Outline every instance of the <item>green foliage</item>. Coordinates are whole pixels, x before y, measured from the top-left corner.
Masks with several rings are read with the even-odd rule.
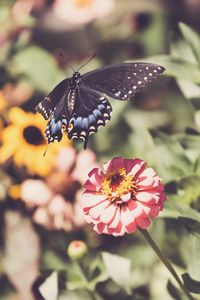
[[[102,163],[115,156],[121,156],[129,158],[141,158],[154,168],[166,185],[167,199],[163,211],[156,220],[152,220],[151,232],[182,277],[186,288],[195,294],[196,299],[200,299],[200,264],[199,260],[200,246],[200,37],[197,29],[180,22],[179,17],[175,16],[176,8],[172,19],[176,18],[177,28],[171,23],[172,17],[161,1],[117,0],[112,15],[97,19],[87,24],[70,25],[64,21],[63,25],[53,18],[53,7],[38,8],[30,14],[25,11],[21,14],[12,12],[13,5],[16,1],[0,1],[0,144],[0,148],[3,144],[2,135],[9,124],[8,116],[11,108],[16,106],[32,112],[36,102],[51,91],[58,82],[71,75],[71,68],[64,69],[63,63],[51,53],[61,45],[66,53],[66,65],[70,65],[76,70],[84,63],[95,49],[98,56],[82,69],[81,73],[109,64],[136,60],[152,62],[163,65],[166,69],[163,76],[136,96],[133,101],[126,102],[110,100],[113,109],[112,120],[91,138],[89,145],[97,156],[97,160]],[[90,226],[74,228],[68,227],[67,231],[45,229],[41,226],[33,224],[35,209],[31,204],[26,206],[20,199],[20,195],[13,199],[10,192],[13,183],[20,186],[27,179],[36,179],[49,184],[49,175],[43,178],[30,173],[11,159],[0,166],[0,287],[2,300],[10,300],[12,296],[31,300],[32,276],[31,270],[39,270],[43,279],[47,270],[51,270],[50,274],[37,290],[45,300],[136,300],[184,299],[182,294],[150,248],[144,243],[139,234],[118,238],[101,236],[91,231]],[[72,241],[81,238],[87,245],[89,253],[77,262],[67,257],[66,250],[68,244]],[[32,90],[32,95],[25,100],[21,100],[26,92],[19,93],[18,83],[25,81]],[[61,189],[65,191],[65,182],[56,186],[58,192],[55,196],[61,196]],[[71,208],[74,200],[70,193],[70,199],[65,198]],[[16,137],[9,142],[12,147]],[[56,173],[54,182],[59,178]],[[2,106],[5,97],[6,106]],[[68,182],[69,174],[65,174]],[[187,23],[193,23],[191,18]]]
[[[60,81],[64,78],[64,74],[60,71],[54,59],[49,53],[42,49],[38,47],[33,46],[29,46],[14,55],[13,58],[9,64],[9,70],[12,75],[22,77],[27,80],[33,85],[34,89],[47,93],[50,90]]]

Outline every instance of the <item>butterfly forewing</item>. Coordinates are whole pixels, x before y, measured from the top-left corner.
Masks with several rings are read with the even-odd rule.
[[[164,68],[156,64],[146,63],[139,63],[129,63],[112,66],[105,67],[101,69],[86,73],[83,77],[81,84],[85,84],[91,88],[103,93],[115,99],[122,100],[128,100],[133,98],[133,96],[149,83],[160,75],[164,70]]]
[[[61,81],[35,108],[37,112],[39,112],[44,118],[44,119],[48,120],[51,114],[54,110],[57,104],[64,98],[65,98],[69,91],[69,79],[64,79],[66,80]]]

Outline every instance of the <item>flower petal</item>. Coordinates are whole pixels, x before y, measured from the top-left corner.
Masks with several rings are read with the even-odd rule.
[[[140,192],[135,195],[135,196],[138,201],[146,202],[150,202],[153,198],[153,195],[151,193],[145,192]]]
[[[121,197],[120,197],[123,202],[126,202],[130,200],[131,198],[131,193],[126,193],[128,194],[121,195]]]
[[[109,204],[109,201],[108,200],[104,200],[104,201],[91,208],[89,211],[89,215],[95,219],[99,218],[102,213]]]
[[[137,177],[140,173],[141,172],[143,171],[145,166],[145,162],[139,159],[135,159],[134,162],[134,164],[129,173],[131,175],[135,177]]]
[[[151,223],[149,218],[147,217],[138,217],[136,220],[137,225],[138,225],[140,228],[145,229],[149,227]]]
[[[110,172],[115,170],[119,168],[124,168],[124,159],[120,157],[114,157],[113,159],[108,161],[109,162],[104,163],[103,167],[106,172]]]
[[[116,206],[115,206],[111,204],[111,205],[108,206],[103,212],[100,217],[100,221],[104,222],[102,223],[107,223],[111,222],[114,217],[114,216],[116,212],[116,208],[117,210]]]
[[[81,201],[81,205],[84,211],[86,211],[91,208],[102,203],[104,201],[108,199],[104,196],[106,195],[93,195],[91,196],[90,194],[86,195],[88,194],[83,194]]]

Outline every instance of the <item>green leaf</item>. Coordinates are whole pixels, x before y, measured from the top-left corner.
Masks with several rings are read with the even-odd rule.
[[[200,96],[200,86],[188,80],[182,79],[177,79],[177,82],[185,98],[190,99],[195,98],[199,98]]]
[[[195,280],[200,281],[200,262],[199,258],[200,248],[200,239],[195,235],[190,235],[190,239],[188,241],[189,246],[188,251],[189,249],[189,254],[187,260],[187,265],[188,273],[191,274],[192,274],[192,278]],[[198,224],[198,227],[200,227],[200,221]]]
[[[87,279],[85,275],[82,270],[78,264],[78,262],[74,261],[70,266],[69,270],[67,274],[68,279],[66,285],[68,290],[73,291],[81,289],[87,289],[89,288]]]
[[[170,181],[179,179],[185,175],[192,172],[192,165],[185,152],[183,148],[180,144],[175,138],[161,132],[157,131],[154,139],[155,143],[156,165],[157,170],[161,177],[167,181]]]
[[[103,251],[102,255],[103,261],[105,265],[107,271],[110,277],[117,285],[123,289],[129,294],[131,293],[130,282],[129,283],[131,271],[131,262],[129,259],[116,255],[111,254]]]
[[[200,50],[199,52],[200,46],[200,39],[199,34],[192,29],[187,25],[183,23],[179,23],[179,27],[185,40],[186,40],[193,50],[196,57],[200,65]]]
[[[129,146],[131,153],[134,157],[139,157],[144,160],[147,161],[150,165],[154,163],[155,159],[155,146],[151,135],[147,129],[145,128],[137,127],[129,136]],[[149,149],[148,150],[148,151],[145,150]]]
[[[185,286],[187,290],[191,292],[196,294],[200,294],[200,281],[195,281],[197,280],[192,279],[188,273],[184,273],[182,276],[184,283]]]
[[[58,296],[58,276],[57,272],[53,272],[44,282],[39,288],[39,290],[41,294],[44,298],[46,300],[57,300]]]
[[[89,265],[88,278],[90,278],[89,283],[90,290],[94,291],[96,286],[98,283],[106,281],[109,277],[107,272],[105,266],[99,256],[96,257],[96,258],[92,260]]]
[[[179,185],[178,195],[180,195],[182,202],[183,203],[188,204],[192,204],[192,203],[197,201],[200,197],[200,177],[195,175],[190,175],[192,176],[187,176],[183,178],[179,181]]]
[[[195,220],[187,217],[183,217],[181,216],[177,218],[185,225],[185,226],[189,231],[190,232],[196,233],[200,234],[200,221]]]
[[[22,76],[29,80],[34,87],[35,88],[43,92],[49,92],[60,80],[64,79],[64,75],[59,69],[55,61],[51,55],[47,52],[39,47],[34,46],[30,46],[22,50],[15,55],[9,65],[9,69],[12,74],[16,76]]]

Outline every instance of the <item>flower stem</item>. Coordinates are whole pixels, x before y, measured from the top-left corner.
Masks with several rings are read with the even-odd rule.
[[[166,267],[172,275],[178,284],[179,286],[188,298],[188,299],[193,300],[195,299],[192,296],[185,287],[183,283],[176,272],[172,265],[168,259],[161,251],[151,237],[148,231],[146,230],[140,229],[140,231],[148,242],[152,248],[155,252]]]
[[[90,288],[89,283],[85,274],[82,267],[81,262],[80,262],[76,260],[74,260],[74,264],[76,267],[82,279],[85,283],[85,287],[92,300],[102,300],[102,299],[98,293],[92,289]]]

